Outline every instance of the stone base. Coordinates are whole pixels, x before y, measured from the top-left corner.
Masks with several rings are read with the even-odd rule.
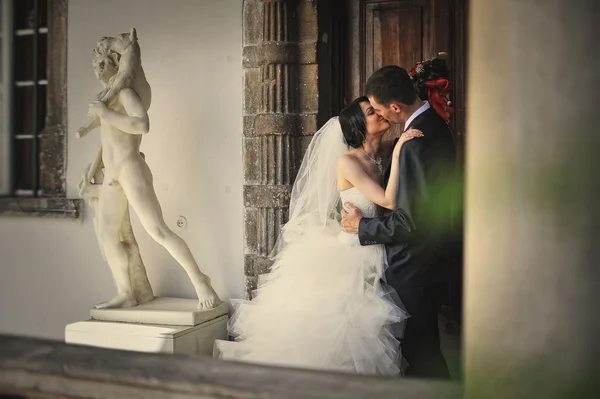
[[[196,310],[198,300],[163,297],[158,297],[151,301],[131,308],[115,309],[90,309],[91,320],[73,323],[65,327],[65,342],[105,348],[147,352],[212,355],[215,339],[227,339],[228,306],[225,302],[210,310]]]
[[[227,326],[228,316],[224,315],[217,318],[192,327],[183,326],[138,324],[118,322],[111,322],[91,320],[69,324],[65,329],[65,339],[67,343],[115,349],[145,352],[180,354],[199,354],[212,356],[214,340],[227,340]]]
[[[228,314],[228,308],[227,304],[223,302],[214,309],[206,310],[197,310],[198,301],[194,299],[188,299],[165,297],[157,297],[153,300],[130,308],[100,309],[92,308],[90,311],[90,317],[95,320],[133,323],[154,324],[174,326],[195,326]]]

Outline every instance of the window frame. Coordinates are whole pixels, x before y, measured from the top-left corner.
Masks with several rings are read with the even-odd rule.
[[[47,95],[45,128],[40,132],[38,140],[39,150],[39,188],[40,194],[36,196],[0,196],[0,216],[27,216],[65,218],[78,218],[82,207],[82,199],[70,199],[66,197],[67,134],[67,28],[68,0],[48,0],[47,79]],[[5,83],[11,91],[15,75],[11,73],[11,80]],[[12,19],[12,14],[4,17],[8,19]],[[11,168],[16,167],[11,161]],[[3,148],[3,154],[8,153]],[[10,105],[4,109],[9,110]],[[10,142],[10,139],[3,142]]]

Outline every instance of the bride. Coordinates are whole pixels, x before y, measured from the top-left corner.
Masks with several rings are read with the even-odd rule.
[[[396,145],[381,140],[390,125],[388,121],[377,115],[366,97],[360,97],[341,112],[339,118],[332,118],[315,134],[304,158],[291,194],[289,221],[283,227],[274,255],[275,261],[269,274],[261,276],[254,300],[234,302],[236,309],[229,323],[229,332],[238,342],[217,341],[215,351],[219,358],[285,366],[333,370],[370,374],[397,375],[401,373],[401,358],[399,344],[391,329],[408,316],[391,297],[392,291],[380,281],[384,273],[384,251],[382,246],[360,246],[357,235],[340,232],[340,200],[352,202],[368,217],[377,217],[378,206],[395,210],[399,173],[399,152],[405,142],[423,134],[417,130],[409,130],[402,135]],[[383,159],[388,159],[391,152],[392,156],[389,184],[385,190],[381,186],[383,178]]]

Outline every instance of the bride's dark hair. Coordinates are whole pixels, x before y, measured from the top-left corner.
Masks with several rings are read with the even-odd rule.
[[[360,105],[360,103],[369,102],[368,97],[362,96],[357,98],[349,105],[340,112],[339,117],[339,121],[342,131],[344,139],[347,145],[353,148],[360,148],[366,139],[365,135],[366,133],[366,122],[363,110]]]

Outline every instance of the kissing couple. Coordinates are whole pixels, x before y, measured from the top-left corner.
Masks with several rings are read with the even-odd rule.
[[[375,72],[366,83],[366,96],[357,98],[315,133],[304,157],[291,194],[289,220],[283,227],[273,255],[274,263],[269,273],[260,277],[253,301],[234,301],[235,311],[229,323],[229,332],[237,341],[216,341],[215,352],[220,358],[275,365],[385,375],[448,378],[449,373],[440,349],[438,314],[445,292],[449,258],[452,250],[449,238],[454,223],[452,210],[455,205],[452,184],[455,171],[455,147],[448,120],[452,110],[446,97],[450,86],[444,60],[434,59],[420,62],[409,73],[399,66],[386,66]],[[382,141],[391,124],[404,124],[404,133],[395,141]]]

